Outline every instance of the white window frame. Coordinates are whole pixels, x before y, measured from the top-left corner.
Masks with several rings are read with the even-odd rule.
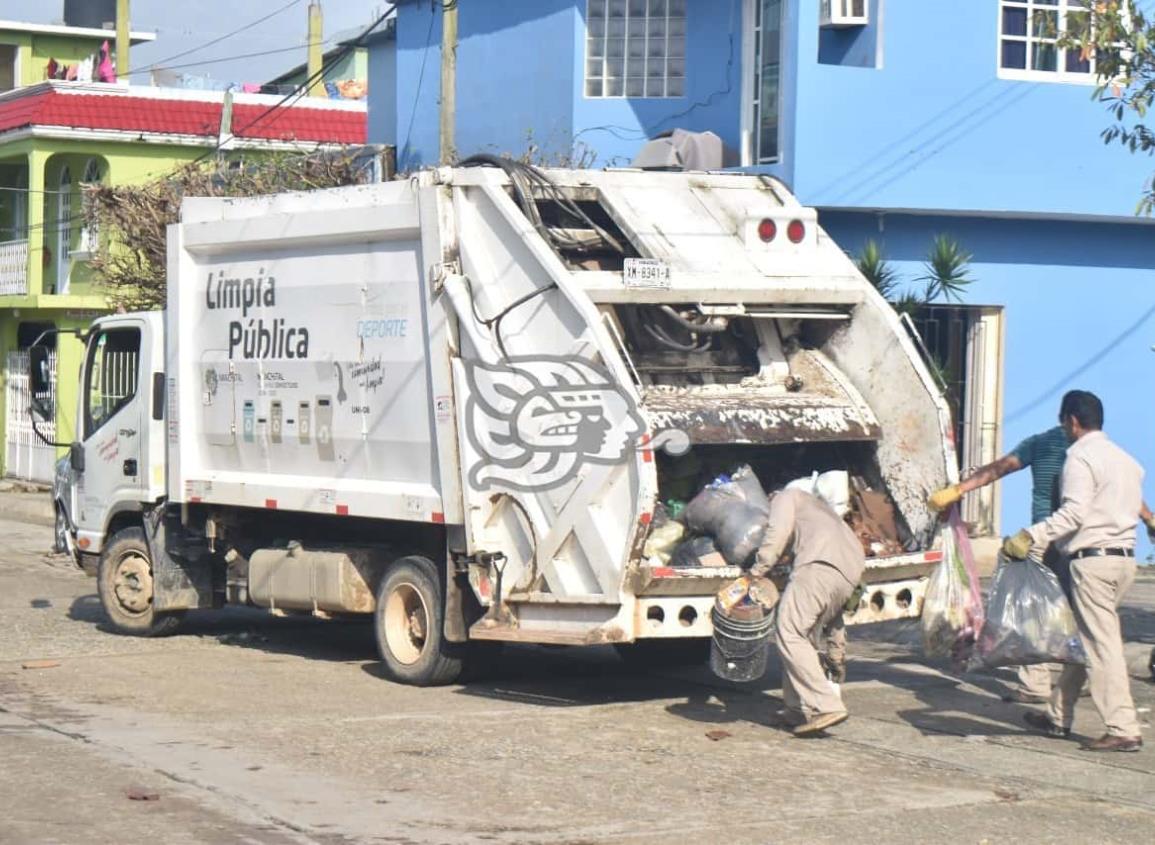
[[[1089,71],[1066,71],[1066,49],[1056,45],[1056,71],[1031,68],[1033,45],[1037,43],[1055,43],[1060,36],[1067,31],[1067,15],[1071,12],[1090,12],[1083,4],[1087,0],[1058,0],[1054,3],[1047,3],[1040,0],[1000,0],[996,5],[996,66],[999,78],[1003,79],[1085,85],[1094,86],[1099,82],[1096,72],[1095,56],[1089,58]],[[1026,68],[1006,68],[1002,66],[1003,41],[1014,41],[1026,44]],[[1035,11],[1055,12],[1058,19],[1058,29],[1055,38],[1038,38],[1033,33]],[[1013,8],[1026,10],[1027,35],[1004,35],[1003,30],[1004,9]]]
[[[78,247],[71,255],[75,258],[87,258],[97,251],[99,232],[95,224],[90,223],[86,215],[81,228]],[[102,176],[101,163],[98,158],[92,157],[86,162],[83,175],[80,184],[91,184],[100,183]]]
[[[687,8],[689,0],[587,0],[583,76],[583,96],[587,99],[680,99],[686,97]],[[611,22],[615,20],[621,20],[623,49],[621,77],[610,76],[610,60],[609,51]],[[650,57],[652,21],[662,21],[662,56]],[[649,82],[654,76],[648,72],[651,58],[659,58],[662,64],[660,92],[653,91]],[[629,56],[631,35],[638,36],[634,28],[642,27],[643,56]],[[600,36],[593,35],[590,24],[596,10],[604,10],[605,29]],[[641,75],[630,73],[631,60],[642,62]],[[609,82],[616,79],[620,84],[619,92],[609,93]],[[671,64],[681,62],[681,74],[671,74]],[[600,56],[593,56],[591,48],[600,43]],[[671,34],[671,25],[680,26],[681,33]],[[635,82],[641,82],[641,94],[630,84]],[[681,55],[673,55],[670,49],[679,47]],[[599,82],[601,93],[591,93]]]
[[[15,90],[23,87],[22,78],[21,53],[21,45],[14,43],[0,42],[0,46],[12,47],[14,55],[13,64],[13,88],[8,90]]]
[[[69,165],[64,165],[61,170],[58,181],[57,204],[57,269],[56,292],[59,296],[69,292],[69,279],[71,267],[71,246],[72,224],[71,216],[72,200],[72,183]]]
[[[783,143],[782,121],[785,99],[784,71],[787,65],[785,52],[787,9],[784,1],[780,26],[779,67],[779,80],[777,102],[777,111],[779,119],[777,154],[773,157],[761,158],[759,149],[760,135],[758,106],[761,90],[757,61],[760,54],[758,48],[761,31],[757,25],[761,0],[745,0],[742,11],[742,29],[743,33],[742,54],[743,71],[742,76],[742,141],[741,160],[743,166],[761,166],[779,164],[783,157],[782,141]]]

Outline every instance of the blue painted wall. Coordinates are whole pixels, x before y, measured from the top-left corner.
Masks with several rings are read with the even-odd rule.
[[[368,139],[370,143],[397,145],[397,51],[395,37],[391,34],[373,40],[368,51],[368,82],[370,94],[368,104]]]
[[[686,96],[677,98],[586,98],[584,94],[586,0],[480,0],[459,6],[457,146],[461,156],[477,151],[523,153],[532,140],[546,160],[589,150],[599,165],[628,163],[646,138],[668,129],[713,130],[736,152],[740,144],[742,73],[741,0],[689,0],[687,14]],[[437,161],[441,14],[425,2],[409,2],[399,8],[397,27],[397,126],[400,164],[405,169]]]
[[[818,206],[1028,212],[1081,215],[1132,215],[1142,186],[1153,170],[1150,159],[1104,145],[1098,135],[1110,122],[1104,105],[1092,101],[1093,86],[1001,80],[997,75],[998,4],[994,1],[961,3],[924,0],[884,0],[881,67],[869,68],[818,63],[817,3],[800,3],[797,36],[798,71],[793,183],[804,202]]]
[[[937,233],[949,233],[973,253],[974,282],[967,293],[968,302],[1005,306],[1004,409],[1003,449],[1007,452],[1025,437],[1055,425],[1061,394],[1075,388],[1092,390],[1104,401],[1107,433],[1155,474],[1155,439],[1150,431],[1152,398],[1155,388],[1155,276],[1155,238],[1147,225],[885,214],[880,232],[879,215],[828,211],[819,217],[822,225],[848,253],[857,254],[867,239],[877,240],[904,279],[919,275],[921,260]],[[1029,474],[1019,473],[1003,481],[1002,528],[1006,534],[1029,522]],[[1155,476],[1147,476],[1147,502],[1155,501]],[[1150,551],[1143,531],[1139,534],[1144,556]]]
[[[647,138],[674,128],[716,132],[736,153],[740,148],[742,77],[742,0],[687,0],[686,96],[678,98],[588,98],[584,96],[585,26],[586,1],[576,0],[574,8],[579,20],[573,34],[574,86],[570,95],[573,102],[573,124],[575,140],[597,153],[597,164],[628,164]]]

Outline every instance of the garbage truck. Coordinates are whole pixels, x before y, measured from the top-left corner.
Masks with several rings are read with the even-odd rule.
[[[749,465],[767,491],[816,472],[839,472],[885,514],[865,524],[866,590],[849,623],[918,616],[927,574],[941,557],[925,496],[957,474],[948,407],[912,332],[782,183],[767,176],[730,173],[545,169],[485,157],[385,183],[251,198],[187,198],[168,233],[166,310],[101,316],[84,333],[76,442],[67,444],[69,545],[95,566],[100,600],[116,631],[145,636],[172,632],[186,611],[240,605],[325,617],[371,615],[385,671],[394,680],[420,685],[450,683],[487,643],[614,644],[625,654],[689,653],[709,636],[716,591],[741,574],[741,563],[709,554],[687,565],[646,545],[684,501],[719,473]],[[35,414],[48,414],[47,337],[29,355]]]

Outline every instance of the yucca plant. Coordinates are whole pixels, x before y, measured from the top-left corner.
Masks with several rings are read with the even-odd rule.
[[[863,250],[856,263],[859,270],[884,298],[890,299],[897,289],[898,285],[897,273],[891,265],[884,259],[880,245],[875,240],[868,240],[864,245]]]
[[[925,273],[917,279],[924,285],[923,303],[930,303],[942,298],[948,301],[958,302],[962,300],[962,295],[973,280],[970,274],[970,263],[973,256],[961,247],[960,243],[947,235],[939,234],[935,238],[924,264]]]

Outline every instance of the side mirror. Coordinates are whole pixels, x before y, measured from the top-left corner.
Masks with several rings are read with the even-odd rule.
[[[84,472],[85,466],[85,454],[82,444],[77,442],[70,445],[69,450],[69,463],[74,472],[80,474]]]
[[[29,350],[29,384],[31,409],[40,417],[47,420],[53,418],[54,414],[51,377],[51,365],[48,347],[34,345]]]

